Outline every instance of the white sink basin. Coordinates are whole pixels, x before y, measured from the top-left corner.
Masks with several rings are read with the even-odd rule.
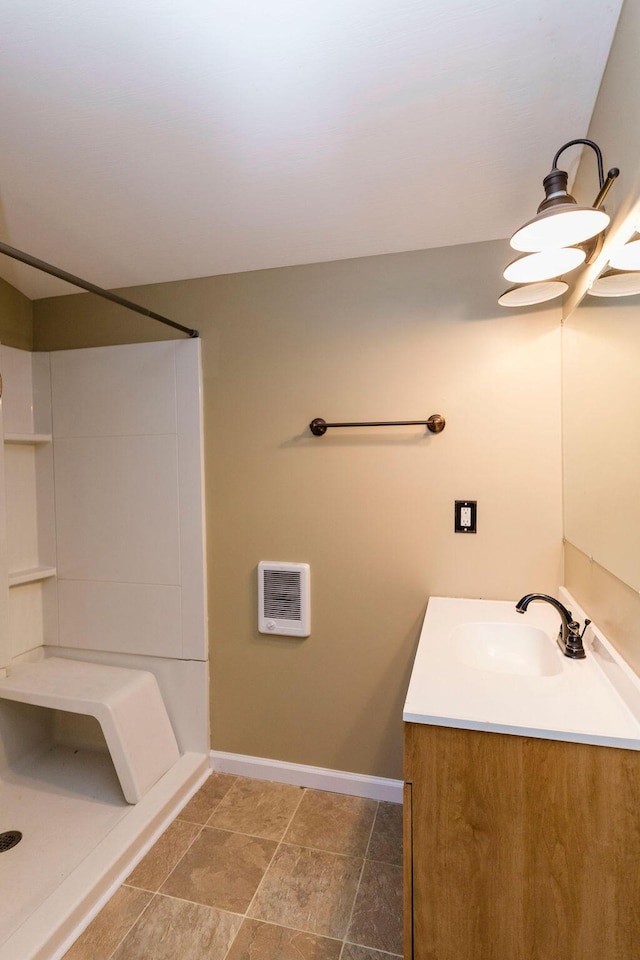
[[[640,680],[592,622],[585,633],[586,659],[572,660],[563,656],[555,643],[561,619],[550,603],[532,603],[524,617],[516,611],[516,600],[506,601],[433,597],[429,598],[403,712],[403,719],[408,722],[603,745],[640,751]],[[578,602],[563,589],[559,597],[581,623],[587,615]]]
[[[456,626],[450,635],[454,654],[461,664],[481,670],[529,677],[548,677],[562,673],[562,655],[556,645],[543,630],[530,625],[498,622],[468,622]]]

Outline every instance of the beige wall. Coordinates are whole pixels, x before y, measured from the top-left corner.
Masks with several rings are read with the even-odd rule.
[[[17,348],[28,350],[32,349],[33,336],[32,304],[29,299],[4,280],[0,279],[0,343]]]
[[[560,578],[561,555],[559,310],[507,314],[494,303],[505,245],[487,244],[272,270],[152,286],[126,291],[131,298],[201,331],[203,347],[209,560],[213,746],[217,749],[390,777],[401,776],[401,710],[420,626],[429,594],[516,598],[530,590],[556,591]],[[306,640],[261,636],[256,629],[256,565],[260,559],[310,562],[312,574],[312,635]],[[83,295],[35,303],[36,349],[92,345],[125,339],[116,309]],[[314,439],[306,429],[310,420],[420,419],[436,412],[447,417],[447,429],[439,436],[426,435],[419,427],[336,431]],[[453,534],[454,499],[478,499],[478,535]],[[161,336],[164,329],[124,314],[129,339]]]
[[[610,237],[631,220],[640,209],[640,69],[640,2],[625,1],[588,134],[603,150],[606,168],[616,165],[622,170],[607,199],[606,206],[612,217]],[[596,562],[592,562],[572,544],[567,544],[565,559],[566,585],[637,670],[640,665],[640,595]],[[615,557],[637,551],[637,543],[623,544],[630,533],[628,523],[609,523],[606,532],[608,543],[607,554]],[[576,187],[576,197],[596,195],[595,164],[589,150],[581,166]],[[585,379],[602,391],[603,401],[609,405],[610,397],[606,378],[613,375],[613,364],[602,363],[595,379],[585,370]],[[608,465],[599,443],[595,443],[584,481],[588,486],[590,470],[605,471]],[[571,335],[574,339],[582,331],[589,337],[588,324],[582,324],[583,307],[571,319]],[[626,445],[627,454],[637,460],[637,444],[635,440],[640,421],[636,420],[632,443]],[[605,348],[601,354],[603,361],[608,360],[615,346],[615,341],[608,345],[605,338]],[[614,509],[612,503],[604,503],[602,515],[610,516]],[[623,496],[624,488],[611,491],[611,498]],[[619,391],[619,382],[610,386]],[[624,444],[631,438],[620,438]],[[605,307],[594,312],[601,314]],[[630,340],[629,350],[634,351]]]

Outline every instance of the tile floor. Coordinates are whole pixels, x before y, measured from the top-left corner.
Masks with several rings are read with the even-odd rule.
[[[64,960],[389,960],[402,955],[402,808],[398,805],[222,774],[213,773],[65,956]]]

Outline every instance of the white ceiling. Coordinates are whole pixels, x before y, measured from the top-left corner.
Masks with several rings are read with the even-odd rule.
[[[193,0],[1,0],[0,19],[0,239],[106,288],[504,238],[534,213],[555,150],[567,140],[585,135],[623,0]],[[0,256],[0,274],[33,299],[76,289]]]

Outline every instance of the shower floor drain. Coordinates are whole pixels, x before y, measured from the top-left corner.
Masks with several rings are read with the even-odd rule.
[[[0,833],[0,853],[8,850],[17,845],[22,838],[22,832],[14,830],[12,831],[7,831]]]

